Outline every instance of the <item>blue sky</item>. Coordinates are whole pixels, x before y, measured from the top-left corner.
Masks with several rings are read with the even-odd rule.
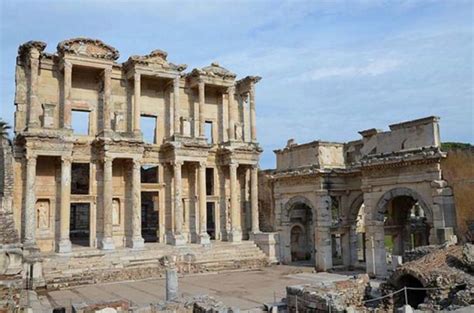
[[[344,0],[320,1],[186,1],[178,3],[171,1],[4,1],[0,5],[0,33],[1,117],[13,124],[14,68],[18,45],[29,40],[42,40],[48,44],[47,51],[54,52],[58,42],[71,37],[83,36],[101,39],[119,50],[123,62],[132,54],[145,54],[157,48],[167,51],[171,62],[188,64],[188,69],[205,66],[215,61],[240,75],[259,75],[264,77],[257,87],[257,107],[258,137],[265,151],[262,156],[261,168],[274,167],[273,150],[284,146],[289,138],[295,138],[298,143],[319,139],[334,141],[345,141],[359,139],[357,131],[373,127],[386,129],[388,124],[431,115],[441,116],[441,135],[443,141],[474,142],[473,2],[460,0],[443,1],[415,0],[398,1]]]

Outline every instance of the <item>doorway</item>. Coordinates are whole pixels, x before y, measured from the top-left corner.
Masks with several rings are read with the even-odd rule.
[[[70,215],[70,240],[73,245],[88,247],[90,244],[90,203],[71,203],[70,208],[71,208]]]
[[[207,232],[210,237],[211,241],[215,239],[216,232],[215,225],[215,203],[213,202],[207,202],[207,223],[206,221]]]
[[[158,192],[141,192],[141,222],[142,236],[146,242],[158,242],[159,220],[159,199]]]

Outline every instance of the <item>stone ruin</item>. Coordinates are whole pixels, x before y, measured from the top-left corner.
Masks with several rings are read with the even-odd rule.
[[[409,303],[412,307],[429,311],[452,310],[474,305],[474,245],[468,243],[464,245],[453,245],[424,250],[427,253],[424,255],[420,252],[417,258],[398,267],[389,278],[387,282],[380,286],[383,294],[387,294],[405,287],[426,288],[429,290],[408,290],[407,294]],[[384,302],[383,306],[387,309],[401,306],[405,301],[403,293],[387,298]]]
[[[367,274],[362,274],[348,280],[338,281],[321,286],[307,285],[289,286],[285,289],[287,293],[286,297],[288,312],[292,313],[303,312],[333,312],[340,313],[347,312],[347,308],[350,307],[355,310],[357,308],[363,308],[363,300],[365,299],[367,290],[369,287],[369,278]]]

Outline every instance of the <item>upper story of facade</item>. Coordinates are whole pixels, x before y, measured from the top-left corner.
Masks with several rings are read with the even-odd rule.
[[[277,159],[277,166],[276,171],[289,171],[297,169],[312,168],[320,170],[343,169],[351,170],[381,164],[431,158],[438,158],[443,155],[440,150],[439,117],[430,116],[425,118],[389,125],[390,131],[385,131],[374,129],[369,129],[360,132],[362,139],[345,143],[341,143],[318,141],[302,144],[296,144],[293,140],[289,140],[285,148],[274,151]]]
[[[257,147],[255,108],[255,85],[261,78],[251,75],[237,81],[235,74],[215,63],[203,68],[185,72],[186,64],[177,65],[168,61],[166,52],[157,49],[145,56],[131,56],[125,63],[118,63],[119,51],[99,40],[77,38],[59,42],[55,54],[45,53],[46,44],[38,41],[30,41],[20,46],[16,64],[15,133],[21,137],[41,135],[50,138],[71,138],[75,141],[91,142],[99,138],[103,140],[143,142],[150,146],[158,146],[168,142],[191,141],[208,147],[238,143]]]

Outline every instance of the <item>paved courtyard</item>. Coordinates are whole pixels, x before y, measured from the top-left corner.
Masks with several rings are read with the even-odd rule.
[[[242,310],[246,310],[260,306],[264,303],[272,302],[285,296],[285,287],[289,285],[306,284],[322,284],[334,281],[347,279],[352,273],[312,273],[313,268],[302,266],[287,266],[279,265],[253,271],[240,271],[183,276],[179,280],[179,294],[185,296],[191,296],[207,294],[223,302],[228,306],[238,307]],[[83,302],[90,303],[121,299],[130,300],[132,304],[140,306],[158,302],[165,299],[165,279],[150,279],[148,280],[122,282],[84,286],[58,291],[51,291],[42,298],[43,303],[48,300],[56,307],[63,306],[69,307],[71,303],[78,303]]]

